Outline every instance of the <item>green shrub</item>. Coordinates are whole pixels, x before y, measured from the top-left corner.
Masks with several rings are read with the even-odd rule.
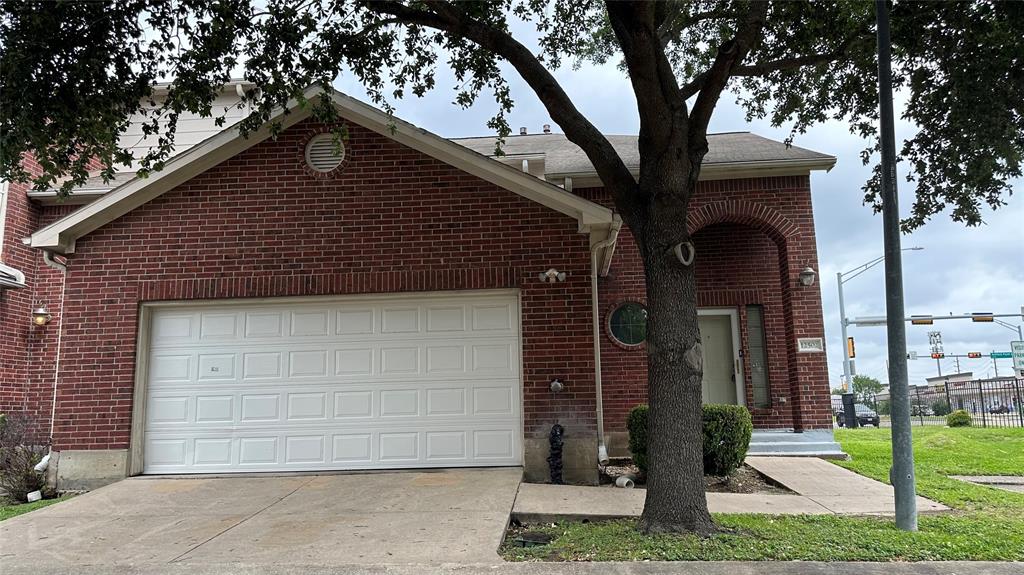
[[[705,474],[720,476],[730,475],[741,466],[748,450],[753,430],[751,415],[746,408],[736,405],[704,405],[703,410],[704,464]]]
[[[35,471],[34,467],[48,452],[49,442],[40,431],[40,426],[33,417],[26,414],[16,413],[9,415],[0,415],[0,493],[4,493],[8,499],[18,502],[25,502],[29,492],[43,489],[46,485],[44,474]]]
[[[950,414],[952,410],[949,404],[946,400],[936,400],[931,406],[933,414],[936,416],[945,416]]]
[[[705,474],[720,476],[729,475],[741,466],[748,450],[753,428],[750,413],[743,406],[729,405],[703,405],[703,457]],[[631,410],[627,422],[629,433],[629,446],[634,462],[645,473],[647,469],[648,406],[641,404]]]
[[[629,440],[628,445],[634,462],[645,474],[647,470],[647,459],[646,455],[647,445],[647,431],[648,407],[645,403],[636,406],[631,410],[627,419],[627,427],[629,435]]]
[[[968,427],[972,425],[972,417],[966,410],[960,409],[947,415],[946,420],[947,426],[952,427]]]

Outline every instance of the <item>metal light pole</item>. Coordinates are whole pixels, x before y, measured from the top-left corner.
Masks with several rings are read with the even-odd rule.
[[[893,103],[891,69],[891,43],[887,0],[876,0],[880,121],[881,167],[881,191],[883,210],[887,330],[891,408],[893,465],[889,473],[894,490],[897,528],[909,531],[917,531],[917,519],[911,421],[906,352],[906,334],[900,239],[900,221],[896,180],[895,142],[893,118]]]
[[[852,392],[852,379],[854,375],[853,368],[847,345],[848,340],[847,329],[850,323],[845,314],[845,308],[843,287],[844,283],[862,274],[884,260],[885,256],[883,255],[851,269],[845,272],[837,272],[838,300],[841,319],[841,327],[843,358],[843,368],[844,378],[848,387],[848,391]],[[916,246],[901,249],[901,251],[919,251],[925,248]]]
[[[1022,325],[1014,325],[1004,321],[997,319],[993,319],[993,322],[1006,328],[1016,332],[1019,340],[1024,340],[1024,333],[1022,333]]]

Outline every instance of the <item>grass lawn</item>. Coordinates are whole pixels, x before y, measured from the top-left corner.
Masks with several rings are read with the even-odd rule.
[[[31,503],[17,504],[10,504],[5,500],[0,500],[0,521],[1,521],[51,505],[67,499],[68,496],[52,499],[46,499]]]
[[[526,548],[503,545],[502,554],[508,560],[544,560],[597,561],[620,560],[811,560],[835,561],[1024,560],[1024,495],[949,479],[945,475],[1024,475],[1024,429],[932,428],[914,427],[915,463],[918,493],[956,509],[951,513],[921,516],[917,534],[896,530],[891,518],[818,516],[773,516],[746,514],[715,515],[716,522],[730,532],[703,539],[692,536],[644,536],[637,531],[635,520],[547,525],[531,528],[556,536],[550,545]],[[886,482],[891,456],[890,429],[837,430],[836,437],[853,460],[837,463],[864,475]]]

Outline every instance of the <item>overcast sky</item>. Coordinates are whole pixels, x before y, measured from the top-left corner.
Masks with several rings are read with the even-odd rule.
[[[1008,199],[1008,205],[994,212],[985,211],[985,225],[970,229],[940,214],[923,228],[902,238],[903,247],[920,246],[925,250],[903,252],[906,313],[945,315],[974,312],[1019,313],[1024,302],[1024,198],[1019,193],[1022,181],[1012,183],[1018,194]],[[869,176],[869,168],[862,165],[858,154],[865,144],[841,123],[823,124],[796,138],[793,144],[836,156],[839,162],[829,173],[817,172],[811,176],[831,386],[838,386],[842,372],[842,351],[835,275],[882,255],[881,217],[862,203],[861,186]],[[579,109],[604,133],[637,134],[639,123],[636,104],[627,78],[613,65],[560,70],[556,75]],[[947,355],[983,351],[984,359],[960,359],[960,369],[984,378],[995,375],[995,364],[987,355],[992,350],[1008,351],[1015,332],[995,324],[974,324],[967,320],[946,320],[931,326],[907,326],[908,349],[917,351],[923,358],[908,362],[911,385],[937,374],[936,361],[929,358],[928,331],[940,330]],[[453,105],[452,80],[439,76],[438,88],[422,99],[409,98],[396,103],[397,116],[448,138],[489,134],[485,124],[496,108],[487,94],[469,111]],[[885,315],[883,266],[879,265],[844,285],[848,317]],[[885,327],[850,327],[850,334],[856,338],[856,371],[887,382]],[[724,96],[711,123],[711,132],[748,131],[783,141],[789,133],[787,128],[772,128],[767,121],[748,123],[731,95]],[[540,132],[542,124],[553,123],[532,91],[511,72],[507,75],[517,104],[510,121],[514,131],[525,125],[531,133]],[[336,87],[354,96],[366,98],[356,81],[342,76]],[[907,213],[912,200],[912,185],[900,179],[901,211]],[[897,120],[897,139],[913,134],[914,126]],[[954,359],[941,360],[942,374],[956,372]],[[1011,373],[1010,360],[997,361],[1000,375]],[[1017,326],[1021,318],[1006,318]]]

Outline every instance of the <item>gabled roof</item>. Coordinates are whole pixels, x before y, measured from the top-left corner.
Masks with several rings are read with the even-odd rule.
[[[496,185],[576,219],[581,232],[608,227],[614,220],[613,212],[605,207],[575,195],[568,191],[392,116],[374,107],[333,90],[328,93],[344,118]],[[161,195],[210,168],[265,140],[271,135],[267,126],[243,138],[236,127],[229,127],[168,161],[164,169],[145,178],[133,177],[89,204],[31,235],[30,242],[32,247],[65,254],[74,252],[76,240]],[[309,116],[308,110],[299,108],[294,99],[284,108],[279,108],[273,116],[286,129]],[[305,93],[306,99],[317,97],[321,92],[321,87],[311,87]]]
[[[772,170],[794,173],[830,169],[837,162],[835,157],[770,139],[748,132],[730,132],[708,135],[709,150],[702,163],[701,179],[718,179],[722,177],[743,177],[744,170],[756,170],[767,175]],[[501,151],[508,156],[527,154],[540,154],[544,157],[546,178],[551,181],[558,181],[567,177],[574,178],[597,177],[596,172],[583,150],[562,134],[542,133],[507,137]],[[605,135],[629,169],[635,174],[639,173],[640,160],[637,135]],[[483,154],[493,154],[497,138],[490,136],[453,139],[458,143]]]

